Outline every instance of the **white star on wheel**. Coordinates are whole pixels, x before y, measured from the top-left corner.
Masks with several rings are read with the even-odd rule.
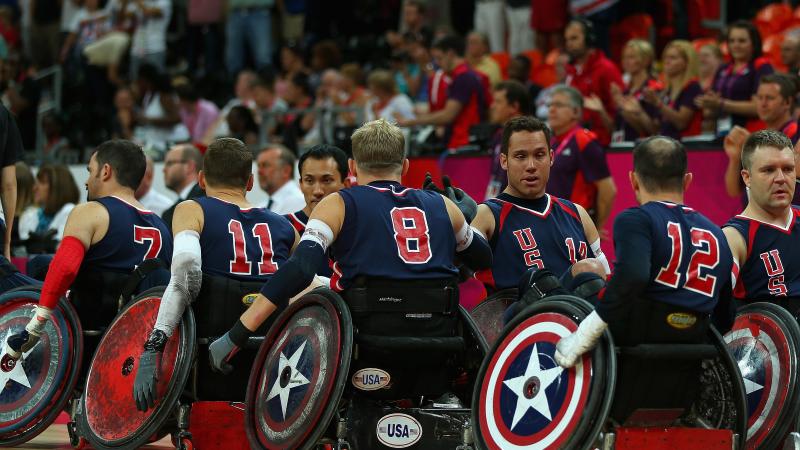
[[[280,397],[283,418],[286,419],[286,411],[289,395],[291,390],[309,383],[309,381],[302,373],[297,370],[297,365],[305,347],[306,343],[305,340],[296,351],[288,359],[281,351],[279,362],[278,375],[267,397],[267,401],[277,396]],[[281,375],[287,366],[290,368],[290,375],[289,380],[285,387],[281,387],[280,383],[281,379]]]
[[[750,354],[753,350],[755,346],[755,341],[751,341],[748,346],[746,355],[739,359],[738,365],[742,374],[743,378],[744,385],[746,389],[746,395],[748,395],[763,388],[763,386],[749,379],[745,376],[750,372],[748,365],[748,361],[750,361]]]
[[[506,380],[503,382],[517,397],[517,403],[511,427],[512,430],[523,416],[525,415],[529,408],[533,408],[548,420],[552,421],[551,413],[548,399],[545,391],[560,375],[564,369],[557,365],[552,368],[544,370],[540,366],[538,353],[536,344],[534,344],[525,373],[521,376]],[[525,395],[525,388],[526,382],[532,377],[536,377],[539,381],[539,390],[532,398],[528,399]]]
[[[22,362],[39,344],[38,341],[35,346],[23,354],[21,359],[17,362],[11,370],[7,372],[0,370],[0,393],[3,392],[9,380],[12,380],[28,388],[31,387],[30,382],[24,370]],[[0,356],[1,357],[8,354],[8,337],[13,334],[11,329],[9,329],[6,335],[3,339],[3,347]]]

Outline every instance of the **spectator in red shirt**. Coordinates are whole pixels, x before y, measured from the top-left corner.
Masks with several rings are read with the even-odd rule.
[[[567,67],[567,84],[576,88],[587,100],[594,100],[595,96],[601,101],[604,109],[612,118],[616,112],[611,92],[611,85],[617,85],[622,91],[623,83],[619,69],[606,57],[602,51],[596,48],[596,38],[592,24],[584,18],[574,18],[565,29],[565,44],[566,50],[570,57],[570,63]],[[611,130],[603,121],[598,112],[589,110],[588,106],[595,102],[589,101],[583,113],[583,123],[595,133],[600,144],[606,146],[611,142]]]
[[[447,126],[445,140],[448,149],[454,149],[469,143],[469,128],[485,120],[490,97],[488,78],[472,69],[467,63],[464,57],[465,43],[463,38],[455,36],[446,36],[436,41],[433,46],[435,59],[440,67],[448,73],[452,80],[448,90],[447,100],[443,109],[430,113],[421,115],[414,119],[407,119],[397,118],[398,125],[405,127],[421,125]]]
[[[548,123],[554,133],[551,147],[554,156],[546,191],[552,195],[567,199],[582,206],[589,212],[602,236],[607,235],[604,226],[611,210],[616,193],[616,188],[608,166],[605,152],[593,132],[582,127],[580,121],[583,105],[583,96],[574,87],[560,86],[554,89],[549,106]]]

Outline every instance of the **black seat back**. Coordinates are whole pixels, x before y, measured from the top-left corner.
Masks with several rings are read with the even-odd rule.
[[[160,286],[166,286],[169,281],[169,270],[160,259],[147,259],[130,273],[114,272],[107,271],[81,270],[70,288],[69,299],[78,314],[85,335],[83,339],[82,375],[88,369],[96,349],[99,344],[102,334],[115,318],[121,307],[129,302],[137,295],[153,287]]]
[[[204,274],[200,292],[192,306],[197,326],[197,336],[201,344],[198,348],[195,383],[195,392],[198,400],[244,402],[251,368],[257,352],[257,348],[245,348],[240,350],[235,359],[233,372],[227,376],[212,371],[208,363],[208,343],[227,332],[246,310],[255,298],[264,284],[260,281],[241,281],[224,277]],[[281,311],[271,314],[271,320],[267,320],[254,335],[263,337],[274,319]]]
[[[193,305],[197,326],[197,338],[216,338],[228,331],[231,327],[247,309],[258,294],[264,283],[260,281],[242,281],[224,277],[204,274],[200,291]],[[265,334],[271,323],[269,320],[257,330],[257,334]],[[271,317],[277,316],[279,312],[275,312]]]
[[[403,281],[361,277],[355,280],[354,285],[344,293],[344,298],[350,309],[355,327],[358,333],[371,336],[447,337],[455,337],[459,296],[457,279],[443,279]]]
[[[708,315],[662,303],[641,300],[635,301],[625,323],[609,323],[614,338],[617,343],[618,361],[617,383],[611,417],[620,423],[636,426],[648,426],[669,425],[687,411],[697,397],[700,385],[701,360],[718,356],[717,348],[708,343],[709,322]]]
[[[463,359],[465,343],[458,312],[458,285],[456,279],[417,280],[405,281],[360,278],[343,296],[351,312],[355,329],[354,339],[357,345],[351,370],[356,371],[362,368],[378,368],[389,372],[392,382],[391,388],[370,392],[369,395],[384,398],[405,398],[423,395],[440,395],[447,390],[457,367]]]

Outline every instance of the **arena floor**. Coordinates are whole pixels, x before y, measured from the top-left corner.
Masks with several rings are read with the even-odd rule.
[[[66,450],[74,448],[70,445],[66,425],[60,424],[54,424],[34,439],[15,448],[24,449],[35,449],[39,450],[62,449]],[[171,444],[169,436],[155,443],[140,448],[143,449],[172,449],[176,448]]]

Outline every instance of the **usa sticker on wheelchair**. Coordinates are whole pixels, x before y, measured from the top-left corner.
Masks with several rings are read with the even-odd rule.
[[[422,438],[422,426],[415,418],[409,415],[400,413],[393,413],[383,417],[378,421],[376,432],[379,441],[384,445],[394,448],[405,448],[415,444]]]
[[[376,368],[365,368],[355,372],[352,377],[352,382],[353,386],[360,390],[367,391],[372,391],[381,389],[387,387],[391,382],[391,377],[389,373],[383,370]]]

